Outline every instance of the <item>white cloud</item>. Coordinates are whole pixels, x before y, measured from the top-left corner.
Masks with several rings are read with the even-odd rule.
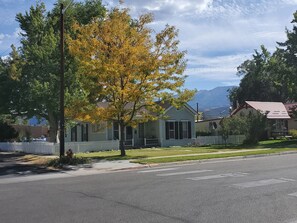
[[[184,74],[188,75],[190,79],[191,77],[196,79],[199,78],[206,80],[214,80],[224,82],[237,82],[241,79],[237,76],[236,77],[237,68],[243,61],[250,58],[250,54],[240,54],[236,55],[222,56],[213,57],[189,56],[188,68]]]
[[[21,31],[20,30],[19,28],[16,28],[12,34],[10,34],[0,33],[0,56],[4,56],[9,54],[11,50],[11,47],[9,47],[13,44],[16,45],[20,44],[19,43],[20,36],[17,34]]]

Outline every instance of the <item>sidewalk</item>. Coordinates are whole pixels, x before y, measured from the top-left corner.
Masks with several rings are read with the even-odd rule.
[[[242,153],[252,151],[261,151],[270,150],[270,148],[265,148],[261,149],[245,149],[233,151],[214,152],[208,153],[203,153],[187,154],[176,155],[164,156],[154,157],[144,158],[148,160],[151,159],[167,158],[178,157],[182,157],[199,156],[204,156],[208,155],[223,154],[238,153]]]

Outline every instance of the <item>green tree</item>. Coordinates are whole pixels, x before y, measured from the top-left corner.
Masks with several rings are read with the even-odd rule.
[[[286,29],[287,40],[284,42],[278,42],[279,50],[282,54],[282,59],[286,65],[285,70],[283,74],[283,76],[287,82],[288,83],[287,88],[289,91],[289,95],[291,100],[297,101],[297,84],[296,86],[297,80],[297,28],[297,10],[293,15],[293,19],[291,23],[293,24],[293,29],[291,30]]]
[[[238,103],[243,104],[246,100],[267,101],[278,101],[282,102],[295,101],[297,100],[297,55],[297,10],[293,15],[294,17],[292,21],[293,25],[293,29],[291,30],[286,29],[287,40],[284,42],[277,42],[278,46],[272,54],[268,52],[266,48],[263,45],[260,52],[256,51],[252,59],[244,61],[238,68],[237,76],[242,77],[239,87],[233,88],[229,93],[229,100],[233,103],[233,107],[236,107]]]
[[[277,66],[278,62],[281,62],[280,57],[280,52],[275,53],[271,55],[264,46],[261,46],[261,53],[256,50],[252,59],[244,61],[237,69],[237,75],[242,78],[239,87],[232,88],[229,94],[229,98],[232,103],[234,108],[238,102],[241,106],[244,102],[248,100],[253,101],[287,101],[287,95],[282,92],[279,79],[282,75],[279,75],[279,67]]]
[[[16,101],[18,98],[18,88],[19,82],[18,82],[20,75],[21,59],[19,53],[18,53],[16,48],[12,45],[12,47],[11,45],[12,51],[9,56],[5,59],[0,59],[0,84],[1,88],[0,95],[0,115],[7,114],[9,114],[15,112],[12,103],[12,101]]]
[[[267,125],[268,125],[266,116],[260,113],[261,112],[256,112],[252,113],[251,111],[246,117],[246,122],[245,137],[246,135],[245,143],[248,144],[254,144],[258,143],[260,139],[262,139],[266,137],[265,134],[267,129]]]
[[[229,137],[229,135],[237,135],[242,134],[245,132],[246,126],[246,118],[242,116],[238,115],[237,116],[227,117],[223,118],[220,123],[220,128],[219,133],[222,137],[226,145],[227,140]]]
[[[194,92],[187,90],[182,90],[185,78],[183,74],[186,65],[184,58],[185,52],[178,50],[177,30],[172,26],[167,26],[153,37],[154,32],[147,25],[153,20],[150,14],[141,15],[138,19],[132,19],[127,9],[122,10],[115,8],[109,12],[104,21],[97,20],[87,25],[77,25],[73,27],[77,31],[76,38],[69,39],[69,44],[70,52],[77,57],[80,67],[81,82],[83,83],[83,90],[86,95],[88,100],[84,101],[76,100],[76,104],[75,109],[68,110],[68,114],[83,121],[95,122],[100,120],[113,121],[117,122],[120,127],[120,143],[121,155],[125,156],[124,137],[124,128],[129,125],[134,126],[138,123],[156,119],[156,115],[164,111],[162,107],[156,100],[161,98],[163,102],[167,101],[176,106],[180,106],[183,102],[187,101],[193,96]],[[103,98],[108,103],[108,107],[98,107],[97,104]]]
[[[18,115],[26,115],[26,117],[31,117],[35,115],[38,117],[43,117],[48,120],[50,127],[50,140],[55,142],[58,129],[59,113],[59,79],[60,75],[59,26],[59,4],[55,6],[52,11],[47,12],[44,3],[37,3],[36,6],[31,6],[30,10],[24,13],[20,13],[15,16],[18,22],[22,31],[21,45],[19,49],[21,57],[24,62],[21,68],[21,73],[19,80],[17,100],[13,100],[14,109]],[[66,20],[65,24],[67,32],[71,33],[70,27],[71,23],[75,21],[82,24],[90,22],[96,16],[102,17],[105,11],[104,7],[101,5],[101,1],[89,0],[84,3],[76,3],[70,4],[65,16]],[[80,84],[76,76],[77,67],[73,58],[69,55],[66,43],[65,56],[65,80],[66,102],[72,97],[79,95]],[[64,2],[67,6],[71,1],[57,1],[60,3]]]

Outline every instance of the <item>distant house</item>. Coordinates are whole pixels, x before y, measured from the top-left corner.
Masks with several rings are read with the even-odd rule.
[[[245,104],[241,106],[234,110],[231,114],[231,116],[236,115],[246,115],[250,113],[251,112],[259,111],[261,113],[266,116],[269,122],[269,128],[267,133],[269,137],[275,137],[284,135],[288,134],[288,122],[291,118],[289,115],[285,106],[282,102],[271,102],[251,101],[245,101]]]
[[[195,138],[195,119],[196,111],[190,106],[186,104],[179,109],[177,109],[168,103],[161,104],[165,110],[165,115],[166,119],[161,117],[157,120],[144,123],[139,123],[136,129],[128,125],[125,129],[125,145],[129,147],[145,147],[160,146],[164,147],[173,146],[183,146],[191,143],[193,138]],[[119,125],[115,122],[112,123],[103,121],[95,124],[85,123],[80,123],[70,129],[66,129],[65,140],[67,142],[99,141],[110,141],[119,139]],[[99,103],[99,106],[107,106],[107,103]]]
[[[21,140],[29,140],[44,139],[48,136],[49,130],[50,129],[46,126],[36,126],[24,125],[20,125],[12,124],[11,126],[17,131]]]
[[[211,135],[218,135],[218,133],[220,129],[220,123],[223,118],[214,118],[216,119],[200,120],[195,123],[196,134],[201,136],[210,134]]]
[[[297,129],[297,117],[295,117],[294,112],[297,111],[297,103],[288,103],[284,104],[286,109],[288,113],[291,118],[288,121],[288,130],[295,129]]]

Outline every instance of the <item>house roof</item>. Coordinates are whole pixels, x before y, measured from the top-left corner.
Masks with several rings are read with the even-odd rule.
[[[165,110],[165,113],[173,107],[170,103],[171,102],[165,101],[166,102],[160,101],[155,102]],[[109,104],[109,102],[98,102],[97,105],[98,107],[107,108]],[[184,106],[185,106],[189,111],[195,115],[196,113],[196,111],[188,104],[186,102]],[[126,105],[126,109],[129,109],[133,107],[134,103],[131,102]],[[141,110],[145,111],[147,109],[143,108]]]
[[[290,119],[290,117],[287,111],[287,110],[282,102],[270,102],[252,101],[245,101],[246,105],[259,111],[263,114],[266,114],[268,120],[269,119]],[[232,115],[236,114],[238,112],[246,106],[241,106],[232,113]]]

